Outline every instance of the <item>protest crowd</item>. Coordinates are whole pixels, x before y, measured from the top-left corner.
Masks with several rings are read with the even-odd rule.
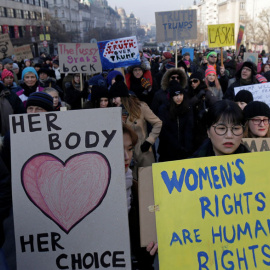
[[[248,149],[242,142],[242,138],[269,138],[270,107],[265,103],[255,100],[251,92],[240,87],[270,82],[270,55],[263,51],[259,53],[257,65],[250,61],[243,60],[246,49],[242,45],[238,56],[233,50],[224,50],[221,57],[220,51],[210,50],[194,50],[194,55],[179,48],[177,58],[174,52],[145,49],[140,52],[140,63],[123,68],[104,70],[97,74],[65,73],[60,67],[58,56],[41,54],[39,58],[16,61],[16,57],[3,58],[0,63],[0,124],[1,134],[0,167],[0,245],[0,270],[10,269],[5,262],[15,251],[15,247],[5,250],[5,245],[15,245],[10,233],[14,228],[4,228],[5,220],[12,215],[11,176],[11,167],[17,165],[11,164],[11,149],[9,116],[13,114],[27,114],[71,110],[81,110],[90,115],[92,110],[119,106],[122,110],[124,157],[127,198],[129,217],[131,249],[133,269],[158,269],[157,255],[158,245],[152,242],[145,248],[141,248],[139,243],[138,182],[138,168],[150,166],[154,163],[203,157],[248,153]],[[236,86],[240,90],[235,94]]]

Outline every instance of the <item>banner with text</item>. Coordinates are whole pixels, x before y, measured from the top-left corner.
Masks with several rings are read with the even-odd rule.
[[[36,269],[42,270],[55,269],[131,269],[130,260],[130,250],[126,194],[121,109],[117,108],[85,110],[17,115],[10,115],[12,167],[12,186],[17,266],[17,270]]]
[[[13,46],[10,39],[9,34],[5,33],[7,34],[1,34],[0,37],[0,59],[3,59],[11,56],[15,53],[14,52]]]
[[[14,47],[14,53],[16,57],[16,60],[19,61],[26,59],[32,59],[33,57],[32,51],[30,45],[25,45],[18,47]]]
[[[256,84],[244,86],[236,87],[234,89],[235,95],[241,90],[247,90],[251,92],[253,96],[254,101],[260,101],[264,102],[270,106],[270,83],[259,83],[261,84]]]
[[[102,72],[102,67],[98,50],[97,44],[93,43],[58,43],[58,49],[60,68],[61,73],[80,73],[93,74]]]
[[[158,255],[161,270],[196,269],[200,270],[209,269],[265,269],[269,266],[270,248],[269,240],[270,222],[269,214],[270,208],[270,190],[269,183],[270,179],[269,166],[270,152],[261,152],[235,155],[201,158],[153,164],[153,172],[155,204],[160,209],[156,213],[157,232],[159,249]]]
[[[156,27],[156,38],[157,42],[176,41],[188,40],[197,39],[197,11],[192,9],[188,10],[179,10],[173,11],[157,12],[155,13]]]
[[[258,53],[251,53],[245,52],[244,55],[244,62],[246,61],[253,62],[256,66],[258,63]]]
[[[131,36],[133,37],[129,37],[117,39],[98,42],[98,46],[101,60],[103,69],[112,69],[114,68],[130,66],[141,63],[140,58],[138,45],[136,36]]]
[[[211,48],[221,47],[230,46],[235,46],[235,26],[232,22],[232,24],[226,24],[212,25],[208,25],[208,46]]]

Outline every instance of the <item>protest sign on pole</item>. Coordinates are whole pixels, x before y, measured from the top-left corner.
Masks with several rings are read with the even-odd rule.
[[[7,34],[1,34],[0,37],[0,59],[3,59],[9,57],[14,54],[13,46],[9,37],[9,34],[5,33]]]
[[[243,138],[242,141],[243,143],[247,148],[250,152],[257,152],[270,151],[270,138]]]
[[[55,269],[131,269],[130,260],[130,250],[126,190],[121,112],[120,108],[110,108],[106,109],[86,110],[17,115],[10,115],[11,137],[13,209],[14,216],[17,266],[17,270],[36,269],[42,270]]]
[[[175,41],[190,40],[197,38],[197,10],[180,10],[160,12],[155,12],[156,28],[156,38],[157,42]]]
[[[103,69],[110,69],[129,66],[141,63],[140,58],[138,45],[136,36],[131,36],[133,37],[129,37],[117,39],[98,42],[98,46],[101,60]]]
[[[244,62],[246,61],[253,62],[256,66],[258,63],[258,53],[251,53],[245,52],[244,55]]]
[[[235,44],[235,35],[234,30],[235,26],[232,22],[231,24],[224,24],[212,25],[208,25],[208,46],[211,48],[221,47],[230,46],[234,46]]]
[[[206,269],[267,269],[269,262],[269,235],[270,221],[269,217],[270,205],[269,201],[270,195],[269,180],[270,182],[269,166],[270,152],[263,152],[234,155],[209,157],[153,164],[153,170],[155,205],[159,210],[155,212],[156,216],[158,243],[158,253],[160,270],[197,269],[201,270]]]
[[[269,107],[270,105],[270,83],[262,83],[258,84],[255,84],[243,86],[235,87],[234,90],[235,95],[241,90],[247,90],[251,92],[253,96],[254,101],[260,101],[266,103]]]
[[[240,48],[244,33],[245,26],[241,25],[240,24],[238,35],[236,46],[236,51],[235,55],[238,56],[240,51]]]
[[[18,47],[14,47],[14,53],[16,57],[16,60],[19,61],[26,59],[32,59],[33,57],[32,51],[30,45],[25,45]]]
[[[59,64],[61,73],[82,73],[93,74],[102,72],[102,67],[98,50],[97,44],[93,43],[58,43]]]

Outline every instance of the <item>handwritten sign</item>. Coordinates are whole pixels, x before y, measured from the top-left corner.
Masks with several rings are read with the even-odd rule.
[[[1,34],[0,37],[0,59],[3,59],[9,57],[14,54],[13,50],[13,46],[10,39],[8,34]]]
[[[14,47],[14,53],[16,56],[17,61],[20,61],[26,59],[32,59],[33,57],[32,51],[30,45],[25,45],[18,47]]]
[[[197,11],[192,9],[188,10],[181,10],[161,12],[155,12],[156,28],[156,38],[157,42],[175,41],[197,39]]]
[[[131,269],[130,260],[130,250],[126,196],[121,109],[115,108],[108,109],[98,109],[91,111],[84,110],[34,114],[14,115],[10,116],[12,164],[16,164],[12,169],[12,183],[16,249],[18,270],[33,269],[45,270],[56,269]]]
[[[261,84],[256,84],[244,86],[236,87],[234,89],[235,95],[241,90],[247,90],[251,92],[253,96],[254,101],[260,101],[264,102],[270,106],[270,83],[259,83]]]
[[[208,269],[267,269],[269,262],[269,227],[270,220],[268,216],[270,209],[270,191],[269,184],[270,178],[268,161],[270,157],[270,152],[263,152],[204,158],[153,164],[153,170],[155,205],[159,205],[159,211],[156,211],[156,217],[159,252],[160,270],[193,269],[203,270]]]
[[[103,42],[98,42],[98,46],[101,60],[103,69],[111,69],[121,67],[129,66],[137,64],[140,64],[140,58],[137,40],[135,36],[129,37],[112,40],[102,41]]]
[[[221,47],[230,46],[234,46],[235,44],[235,34],[234,30],[235,26],[232,22],[232,24],[226,24],[212,25],[208,25],[208,45],[210,48]]]
[[[249,151],[253,152],[257,152],[270,151],[270,138],[243,138],[242,140],[244,145],[249,149]]]
[[[60,69],[62,73],[82,73],[93,74],[97,73],[102,72],[102,67],[98,50],[97,44],[91,43],[59,43],[58,46],[59,61],[60,65]]]
[[[253,62],[256,66],[258,63],[258,53],[251,53],[245,52],[244,55],[244,62],[246,61]]]

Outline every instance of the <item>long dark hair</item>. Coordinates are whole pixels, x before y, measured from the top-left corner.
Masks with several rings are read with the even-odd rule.
[[[239,124],[243,126],[245,125],[245,121],[243,112],[241,109],[235,102],[227,100],[222,100],[214,103],[209,109],[206,116],[206,125],[208,130],[211,126],[216,123],[220,120],[225,123],[225,122],[234,124]]]
[[[170,115],[172,119],[176,119],[177,117],[182,115],[186,113],[189,109],[189,103],[188,98],[185,92],[181,93],[184,95],[182,103],[178,105],[174,102],[173,97],[170,97],[169,109]]]

